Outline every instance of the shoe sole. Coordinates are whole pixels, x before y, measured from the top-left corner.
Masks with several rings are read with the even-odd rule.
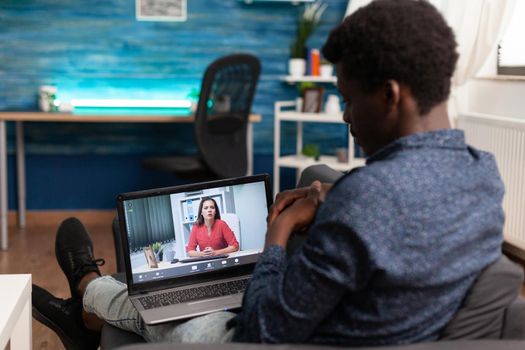
[[[33,306],[32,309],[32,314],[34,318],[55,332],[59,337],[66,349],[67,350],[78,350],[79,347],[75,348],[73,340],[55,323],[51,320],[46,317]]]

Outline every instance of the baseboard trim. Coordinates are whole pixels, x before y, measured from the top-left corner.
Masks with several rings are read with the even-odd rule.
[[[78,217],[85,225],[90,226],[106,225],[110,226],[116,214],[116,210],[45,210],[43,211],[37,210],[26,211],[26,227],[37,226],[57,226],[65,219],[69,217]],[[8,211],[8,225],[14,227],[18,227],[18,216],[16,211]]]

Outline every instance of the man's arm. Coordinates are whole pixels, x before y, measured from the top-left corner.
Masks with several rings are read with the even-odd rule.
[[[242,312],[237,320],[235,341],[276,343],[289,342],[300,342],[309,339],[319,325],[334,309],[340,302],[342,297],[351,291],[359,288],[367,281],[370,268],[366,246],[354,232],[334,213],[333,208],[341,207],[343,203],[329,202],[322,207],[315,223],[308,232],[308,237],[295,254],[288,260],[284,249],[286,238],[292,230],[298,228],[297,224],[310,224],[305,218],[309,217],[308,211],[314,207],[316,197],[314,185],[306,199],[298,201],[283,212],[269,229],[267,240],[267,247],[260,259],[245,295]],[[285,220],[289,214],[291,221]]]

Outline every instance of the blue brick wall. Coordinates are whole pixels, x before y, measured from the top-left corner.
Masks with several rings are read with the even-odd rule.
[[[184,22],[143,22],[135,20],[134,1],[130,0],[5,0],[0,2],[0,110],[37,110],[37,87],[46,84],[57,85],[60,99],[109,97],[142,98],[183,98],[199,87],[202,74],[208,64],[218,57],[235,52],[247,52],[257,55],[262,61],[262,73],[252,111],[263,115],[263,121],[254,127],[256,166],[257,157],[261,157],[262,171],[270,172],[273,147],[273,105],[276,100],[293,99],[297,94],[295,88],[280,81],[279,77],[286,74],[289,45],[292,40],[300,6],[294,6],[289,3],[255,3],[250,5],[234,0],[188,0],[188,20]],[[114,157],[115,161],[154,154],[191,153],[195,150],[190,126],[142,124],[25,123],[26,147],[30,162],[42,157],[78,156],[79,167],[83,156],[100,156],[100,164],[104,163],[103,157]],[[321,144],[324,151],[329,152],[345,143],[347,132],[343,126],[327,125],[322,127],[306,127],[305,142]],[[328,8],[323,17],[323,22],[309,42],[312,47],[321,46],[330,29],[342,20],[347,0],[327,0]],[[292,153],[295,141],[293,125],[284,125],[284,150]],[[35,173],[28,173],[28,189],[38,185],[39,167],[28,165]],[[8,149],[11,155],[14,149],[14,125],[8,125]],[[138,179],[129,187],[144,188],[155,184]],[[84,207],[83,201],[73,204],[49,204],[49,208],[60,207]],[[46,204],[33,202],[29,197],[29,207],[46,209]],[[129,174],[131,170],[123,160],[121,174]],[[68,171],[64,169],[56,176],[68,176]],[[10,193],[10,207],[14,206],[14,196]],[[109,176],[120,177],[116,168]],[[14,183],[10,177],[10,192]],[[328,92],[336,92],[332,85]]]

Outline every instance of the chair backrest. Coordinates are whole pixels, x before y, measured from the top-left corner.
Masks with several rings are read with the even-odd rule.
[[[120,234],[120,230],[118,216],[115,216],[112,223],[112,230],[114,242],[116,257],[116,263],[117,273],[121,273],[125,272],[125,268],[124,255],[122,248],[122,242]]]
[[[225,221],[233,232],[237,241],[239,244],[239,249],[242,249],[242,246],[240,230],[240,221],[237,215],[233,213],[221,213],[221,219]]]
[[[260,62],[255,56],[247,54],[234,54],[217,59],[207,67],[202,83],[195,119],[195,128],[197,145],[202,159],[207,166],[217,177],[222,178],[234,177],[246,175],[248,167],[248,162],[246,133],[248,120],[261,68]]]

